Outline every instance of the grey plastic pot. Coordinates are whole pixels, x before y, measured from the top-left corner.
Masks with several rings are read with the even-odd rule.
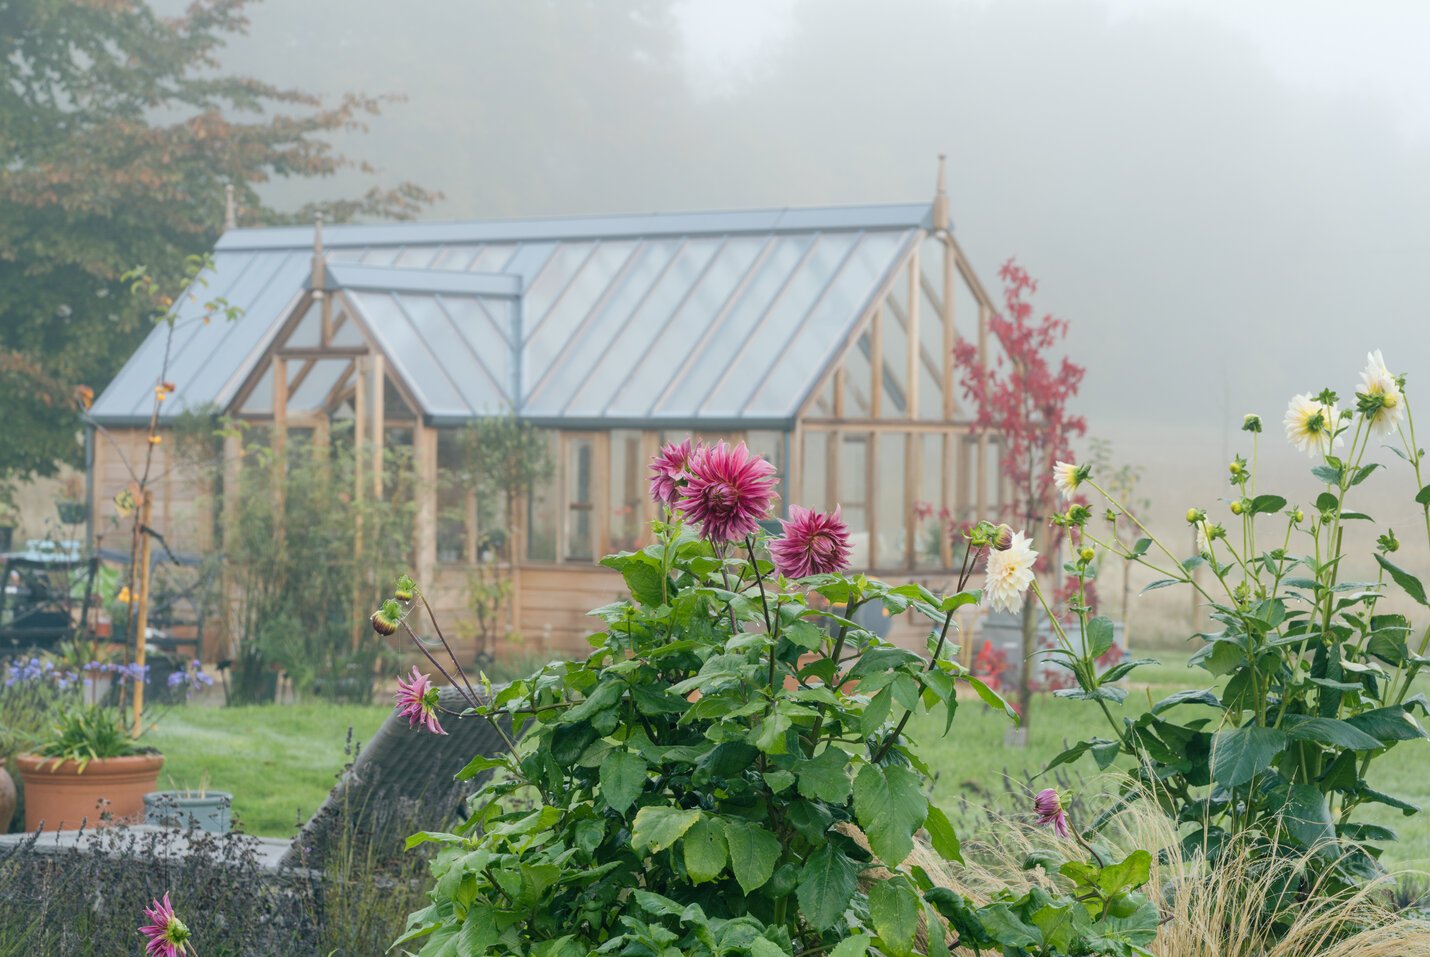
[[[229,832],[231,822],[230,813],[232,794],[225,792],[206,792],[203,796],[191,795],[185,792],[164,791],[147,793],[144,797],[145,824],[186,829],[191,828],[220,834]]]

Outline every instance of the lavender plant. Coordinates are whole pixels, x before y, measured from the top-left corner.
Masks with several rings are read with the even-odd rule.
[[[1032,578],[1010,531],[982,523],[972,530],[954,594],[937,596],[918,584],[894,586],[847,572],[849,533],[840,516],[796,508],[773,541],[760,528],[773,500],[774,469],[741,446],[703,446],[667,446],[653,466],[652,492],[666,508],[650,547],[607,557],[602,563],[622,573],[631,596],[592,613],[603,623],[587,659],[553,663],[498,690],[482,676],[471,682],[432,619],[445,661],[416,639],[409,618],[432,613],[416,584],[405,578],[372,619],[379,634],[403,633],[468,700],[460,713],[444,712],[435,688],[420,669],[399,684],[398,707],[418,733],[442,733],[442,720],[489,720],[506,742],[502,754],[476,756],[458,777],[487,778],[470,800],[470,819],[450,833],[418,832],[407,843],[436,846],[429,906],[414,913],[396,946],[425,955],[778,955],[947,954],[950,947],[1017,955],[1145,954],[1158,922],[1156,907],[1136,889],[1148,879],[1150,856],[1143,850],[1123,859],[1079,845],[1028,862],[1058,875],[1058,889],[1005,890],[980,906],[937,880],[912,852],[926,846],[942,861],[960,861],[959,839],[946,814],[925,795],[929,773],[907,728],[914,714],[940,711],[951,728],[963,685],[989,705],[1017,717],[1001,697],[958,665],[953,645],[957,613],[980,599],[968,582],[986,556],[985,589],[1015,601]],[[865,604],[928,619],[927,657],[892,645],[855,623]]]

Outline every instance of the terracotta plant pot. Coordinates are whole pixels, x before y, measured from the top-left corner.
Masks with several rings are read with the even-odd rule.
[[[162,755],[154,753],[93,760],[80,772],[74,760],[56,763],[55,759],[29,754],[17,756],[15,762],[25,786],[25,828],[32,832],[43,826],[48,830],[72,830],[114,823],[142,822],[145,813],[144,794],[154,791],[164,760]],[[101,820],[107,813],[111,820]]]
[[[18,795],[14,780],[7,769],[4,761],[0,759],[0,834],[7,833],[18,803]]]

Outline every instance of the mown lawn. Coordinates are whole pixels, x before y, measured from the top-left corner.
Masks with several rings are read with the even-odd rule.
[[[194,788],[206,781],[208,788],[234,794],[233,810],[247,833],[285,837],[295,834],[295,822],[307,820],[333,786],[339,772],[348,760],[348,734],[351,727],[354,745],[368,740],[391,711],[388,707],[309,702],[304,704],[233,707],[183,707],[168,712],[144,741],[166,755],[160,788]]]
[[[387,707],[309,703],[239,708],[183,708],[170,712],[148,740],[167,755],[161,786],[194,787],[206,774],[209,788],[234,792],[236,813],[251,834],[291,836],[296,821],[306,819],[324,798],[345,762],[349,727],[357,743],[368,739],[390,711]],[[1085,737],[1110,735],[1104,718],[1095,705],[1040,696],[1034,701],[1029,746],[1019,749],[1004,746],[1009,720],[972,699],[962,702],[950,733],[943,735],[943,717],[931,715],[912,724],[935,775],[934,796],[952,813],[959,797],[1009,810],[1005,782],[1016,790],[1066,745]],[[1372,768],[1372,783],[1379,789],[1430,809],[1430,741],[1401,743]],[[1211,686],[1204,671],[1186,668],[1172,653],[1160,656],[1168,663],[1134,672],[1137,684],[1116,716],[1139,714],[1152,702],[1182,688]],[[1430,811],[1410,818],[1388,808],[1371,807],[1362,818],[1395,828],[1402,840],[1387,851],[1387,864],[1430,870]],[[1099,773],[1090,757],[1063,771],[1076,781]]]
[[[928,716],[912,723],[930,768],[937,774],[933,796],[951,813],[957,813],[958,798],[965,797],[975,806],[992,806],[1006,814],[1009,802],[1008,787],[1021,794],[1029,776],[1038,772],[1067,745],[1088,737],[1111,737],[1111,729],[1096,704],[1039,696],[1034,700],[1027,748],[1005,747],[1004,735],[1011,722],[1000,712],[992,711],[976,699],[962,700],[954,723],[946,737],[942,715]],[[1400,841],[1387,849],[1385,861],[1390,867],[1430,870],[1430,741],[1402,742],[1371,766],[1370,781],[1375,788],[1426,808],[1421,814],[1408,817],[1393,809],[1372,805],[1362,810],[1356,819],[1391,827],[1399,833]],[[1190,669],[1173,654],[1153,654],[1165,663],[1134,671],[1132,690],[1122,708],[1113,708],[1116,719],[1141,714],[1153,703],[1182,688],[1214,686],[1202,669]],[[1058,770],[1075,783],[1100,774],[1093,760],[1087,756]],[[1035,786],[1046,786],[1041,778]]]

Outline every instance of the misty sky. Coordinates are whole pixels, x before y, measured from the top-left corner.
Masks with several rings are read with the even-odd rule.
[[[351,89],[406,96],[344,148],[378,165],[383,181],[410,179],[447,194],[432,218],[904,201],[932,197],[936,153],[948,152],[956,233],[986,281],[1014,254],[1041,280],[1040,306],[1072,320],[1074,357],[1090,367],[1081,402],[1095,432],[1114,437],[1127,457],[1159,462],[1168,483],[1186,473],[1175,451],[1191,436],[1218,455],[1245,411],[1258,410],[1276,425],[1289,395],[1330,385],[1349,396],[1368,348],[1383,348],[1391,367],[1411,374],[1411,392],[1430,376],[1423,334],[1427,314],[1423,265],[1430,243],[1430,4],[1229,0],[686,0],[680,3],[429,0],[271,0],[253,9],[251,36],[224,53],[226,67],[329,94]],[[332,186],[349,192],[373,179],[356,172]],[[309,188],[272,194],[292,203],[313,198]],[[1220,487],[1221,464],[1215,457],[1201,466]]]

